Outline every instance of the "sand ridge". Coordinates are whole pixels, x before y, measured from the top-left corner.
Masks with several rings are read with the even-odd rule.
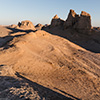
[[[13,30],[10,28],[4,27],[0,27],[0,28],[8,33],[5,37],[1,38],[2,40],[5,39],[1,42],[2,46],[0,49],[0,61],[1,67],[6,67],[2,69],[3,73],[6,72],[11,72],[10,76],[8,75],[9,73],[7,75],[3,74],[0,74],[1,79],[2,79],[7,76],[7,78],[12,77],[16,79],[26,81],[20,83],[25,85],[23,87],[18,89],[17,87],[14,88],[12,84],[10,90],[14,92],[14,97],[12,97],[13,94],[11,95],[9,94],[11,98],[18,97],[16,100],[19,99],[28,98],[29,98],[33,100],[47,100],[50,99],[54,92],[55,95],[53,99],[54,100],[54,98],[59,98],[59,100],[63,100],[72,99],[76,99],[74,100],[81,99],[85,100],[87,99],[96,100],[94,99],[99,100],[100,96],[100,66],[100,57],[99,53],[95,53],[87,50],[76,44],[64,38],[50,33],[43,30],[39,30],[35,32],[34,31],[30,31],[19,29]],[[33,88],[32,97],[31,94],[27,95],[25,95],[28,93],[24,91],[32,91],[30,90],[31,89],[27,90],[28,89],[26,84],[28,84],[28,87],[31,88],[29,82],[30,84],[29,79],[31,82],[35,82],[40,85],[44,87],[49,89],[50,90],[44,89],[44,95],[41,93],[42,89],[37,85],[38,86],[35,86],[40,88],[40,90],[36,90],[40,93],[39,94],[35,93],[35,88]],[[21,88],[25,93],[27,93],[21,96],[23,97],[18,96],[17,91],[21,91]],[[49,94],[48,90],[53,91]],[[1,91],[2,93],[1,97],[5,94]],[[34,96],[35,94],[36,98],[37,99],[32,99],[35,98]],[[6,40],[8,40],[4,43],[2,43]],[[10,93],[7,89],[7,93]],[[29,80],[26,82],[27,78]],[[48,95],[51,95],[50,98]],[[15,74],[17,71],[17,75]],[[5,70],[7,67],[6,71]],[[60,94],[55,94],[58,93]],[[47,99],[46,98],[47,95]]]

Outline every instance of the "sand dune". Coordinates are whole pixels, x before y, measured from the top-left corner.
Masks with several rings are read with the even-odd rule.
[[[92,27],[91,22],[91,17],[89,13],[82,11],[80,15],[76,14],[74,10],[70,10],[68,17],[65,21],[59,18],[56,14],[53,18],[50,25],[45,25],[39,24],[34,26],[31,21],[26,20],[18,23],[18,25],[0,26],[0,98],[4,99],[13,100],[99,100],[100,98],[100,32],[99,28]]]
[[[52,34],[43,30],[39,30],[35,32],[33,31],[14,28],[2,27],[1,25],[0,29],[2,32],[2,34],[0,34],[0,66],[0,82],[1,80],[0,87],[0,97],[3,98],[7,98],[17,100],[23,100],[26,98],[33,100],[68,100],[66,99],[71,100],[69,99],[76,100],[80,99],[85,100],[99,100],[100,96],[100,54],[92,52],[70,41],[69,40],[54,34]]]

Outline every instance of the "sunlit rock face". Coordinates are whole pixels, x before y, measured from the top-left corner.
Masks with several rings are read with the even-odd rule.
[[[31,29],[36,30],[32,22],[28,20],[24,20],[26,21],[19,22],[18,25],[20,28],[27,28]]]

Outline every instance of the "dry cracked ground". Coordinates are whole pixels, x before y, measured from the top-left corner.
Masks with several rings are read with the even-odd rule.
[[[34,31],[30,30],[25,30],[3,26],[0,26],[0,100],[100,100],[100,53],[91,52],[90,50],[87,50],[65,38],[50,33],[43,30]],[[84,39],[88,40],[87,36],[83,36],[80,40],[85,41]],[[75,38],[76,37],[80,37],[80,35],[76,34],[78,35],[73,34],[71,37]],[[94,44],[94,41],[92,41],[91,44]],[[99,51],[99,47],[100,43],[97,50]],[[95,50],[96,48],[92,49]],[[76,41],[78,41],[77,38]]]

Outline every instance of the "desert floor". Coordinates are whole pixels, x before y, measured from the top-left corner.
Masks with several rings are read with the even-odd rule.
[[[45,30],[37,30],[39,31],[28,30],[17,28],[12,28],[8,26],[0,26],[0,98],[4,98],[10,100],[81,100],[79,99],[86,100],[100,100],[100,48],[100,44],[94,39],[95,40],[92,39],[97,37],[93,35],[90,37],[85,35],[81,35],[76,33],[74,34],[69,35],[69,30],[63,31],[56,31],[59,29]]]

